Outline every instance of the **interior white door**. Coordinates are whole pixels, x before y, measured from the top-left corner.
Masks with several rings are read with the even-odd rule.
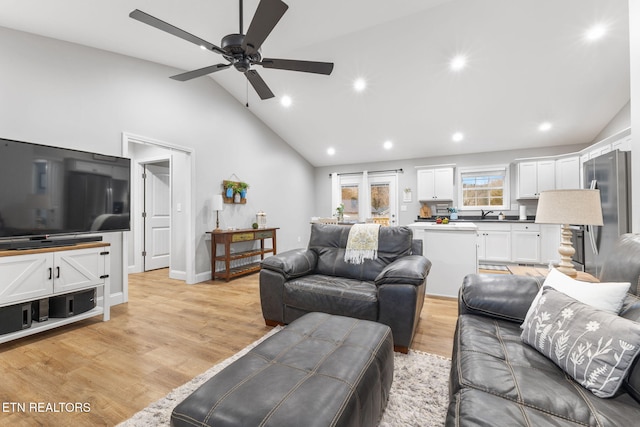
[[[367,217],[378,223],[385,225],[397,225],[397,174],[390,174],[388,175],[370,175],[368,178],[369,194],[369,204],[370,208]]]
[[[144,238],[143,261],[145,271],[169,267],[170,261],[170,238],[171,234],[170,223],[171,202],[170,197],[170,168],[164,165],[154,164],[147,164],[145,170],[144,188],[145,193],[144,226]]]

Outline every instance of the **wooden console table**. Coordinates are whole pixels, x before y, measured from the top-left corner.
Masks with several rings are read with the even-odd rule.
[[[223,278],[228,281],[232,278],[256,272],[260,270],[260,263],[259,261],[235,267],[231,267],[231,261],[241,259],[260,256],[260,260],[264,259],[266,253],[276,254],[276,230],[279,228],[267,228],[263,229],[247,229],[211,231],[211,259],[212,279]],[[235,253],[231,253],[231,245],[235,243],[245,242],[260,241],[260,247]],[[225,269],[221,271],[216,271],[216,261],[224,261],[225,265]],[[224,254],[218,254],[217,249],[218,244],[224,244]],[[272,239],[272,248],[265,248],[265,239]]]

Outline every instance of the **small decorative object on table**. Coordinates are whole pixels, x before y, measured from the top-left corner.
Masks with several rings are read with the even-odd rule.
[[[342,222],[344,219],[344,205],[345,204],[341,203],[336,207],[336,217],[337,217],[339,222]]]
[[[266,215],[267,214],[262,211],[258,211],[256,215],[256,219],[257,227],[253,227],[262,229],[266,228],[266,223],[267,225],[266,219]]]

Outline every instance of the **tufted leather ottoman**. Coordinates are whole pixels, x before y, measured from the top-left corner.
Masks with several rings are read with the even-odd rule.
[[[321,313],[309,313],[293,322],[285,328],[267,339],[206,382],[173,410],[171,421],[173,426],[275,426],[279,427],[320,426],[374,426],[378,423],[386,404],[393,377],[393,342],[390,328],[380,323]]]

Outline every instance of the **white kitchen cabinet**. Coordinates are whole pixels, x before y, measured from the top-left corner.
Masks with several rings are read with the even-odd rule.
[[[503,224],[497,223],[483,223],[479,221],[475,224],[478,226],[478,258],[483,261],[511,262],[511,226],[507,223]]]
[[[591,159],[602,155],[611,152],[612,148],[611,149],[611,144],[599,144],[594,147],[588,152],[588,158]]]
[[[542,160],[538,161],[518,162],[518,199],[537,198],[542,191],[555,189],[555,160]]]
[[[551,262],[559,262],[560,257],[558,250],[561,240],[561,226],[553,224],[540,224],[541,244],[541,264],[547,265]]]
[[[0,335],[0,343],[30,335],[101,314],[104,321],[109,320],[110,312],[108,297],[109,293],[109,272],[110,268],[109,243],[89,243],[72,246],[16,251],[4,251],[0,253],[0,308],[16,304],[30,304],[31,302],[94,288],[102,290],[102,303],[89,311],[66,318],[51,318],[42,322],[33,322],[29,328]]]
[[[536,264],[541,262],[541,240],[540,225],[538,224],[528,223],[526,224],[511,224],[511,234],[512,248],[511,261],[517,263],[529,263]]]
[[[632,147],[631,135],[628,135],[618,140],[611,143],[611,149],[613,150],[626,151],[631,151]]]
[[[454,171],[452,167],[442,167],[444,168],[422,169],[417,170],[417,189],[419,201],[453,201],[454,189],[453,183],[454,175]]]
[[[580,156],[572,156],[570,157],[560,158],[556,160],[555,188],[558,189],[580,189]]]

